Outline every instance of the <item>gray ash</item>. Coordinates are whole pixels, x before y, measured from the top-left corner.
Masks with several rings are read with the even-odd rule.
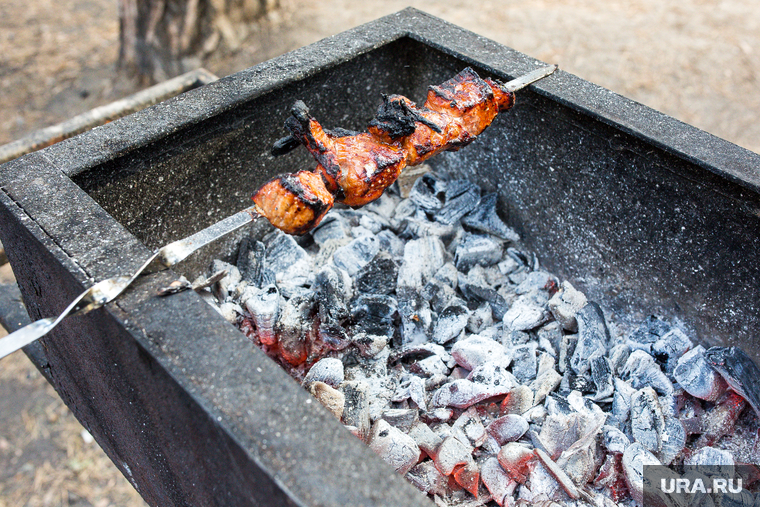
[[[496,215],[496,194],[484,194],[474,184],[429,173],[418,179],[405,199],[397,186],[361,210],[335,209],[317,229],[299,239],[274,231],[261,238],[248,238],[241,244],[237,267],[215,260],[212,272],[227,269],[229,274],[215,285],[207,300],[299,381],[353,433],[438,505],[514,505],[516,501],[605,506],[641,503],[641,464],[679,466],[717,459],[722,462],[760,463],[757,378],[747,373],[758,369],[745,355],[722,349],[707,351],[675,325],[653,316],[628,335],[610,324],[598,303],[541,268],[536,255],[519,248],[519,236]]]

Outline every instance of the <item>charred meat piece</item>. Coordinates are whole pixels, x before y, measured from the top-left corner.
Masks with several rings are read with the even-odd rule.
[[[305,170],[294,174],[288,174],[277,177],[264,184],[252,198],[258,207],[260,212],[264,216],[276,227],[289,234],[302,234],[316,227],[327,212],[333,207],[334,197],[327,189],[320,175]]]

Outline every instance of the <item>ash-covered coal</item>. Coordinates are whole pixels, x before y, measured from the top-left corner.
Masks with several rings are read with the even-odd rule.
[[[610,323],[598,303],[541,268],[536,255],[519,248],[519,237],[496,213],[496,194],[485,194],[473,183],[429,173],[419,178],[404,199],[397,184],[378,200],[359,210],[334,210],[317,229],[299,239],[274,231],[261,238],[247,238],[241,246],[236,267],[216,260],[210,271],[228,271],[211,292],[221,313],[300,382],[355,435],[440,506],[547,504],[608,506],[641,504],[642,465],[665,464],[676,470],[683,464],[760,463],[759,424],[760,373],[746,355],[731,349],[704,349],[680,329],[654,316],[628,334]]]

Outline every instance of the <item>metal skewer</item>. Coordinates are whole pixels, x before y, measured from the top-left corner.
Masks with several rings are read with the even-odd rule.
[[[116,298],[142,274],[159,271],[173,266],[204,246],[252,222],[260,217],[256,206],[252,206],[220,221],[188,237],[171,243],[159,249],[150,257],[130,276],[120,276],[107,279],[93,285],[81,294],[56,318],[45,318],[34,322],[0,339],[0,359],[31,343],[45,335],[54,328],[65,318],[71,315],[87,313],[103,306]]]
[[[32,323],[0,339],[0,359],[44,336],[68,316],[88,312],[103,306],[116,298],[142,274],[163,270],[178,263],[200,248],[252,222],[261,216],[255,205],[220,221],[188,237],[164,246],[147,259],[139,269],[130,276],[120,276],[107,279],[95,284],[81,294],[56,318],[45,318]],[[550,75],[556,71],[557,64],[537,69],[499,86],[506,91],[513,92],[524,88],[533,83]]]

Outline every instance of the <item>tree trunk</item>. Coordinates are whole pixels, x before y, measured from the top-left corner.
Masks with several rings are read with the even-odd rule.
[[[130,77],[136,77],[145,84],[160,82],[200,66],[202,58],[222,45],[230,49],[236,49],[247,34],[246,25],[279,6],[279,0],[119,0],[120,36],[119,68]]]

